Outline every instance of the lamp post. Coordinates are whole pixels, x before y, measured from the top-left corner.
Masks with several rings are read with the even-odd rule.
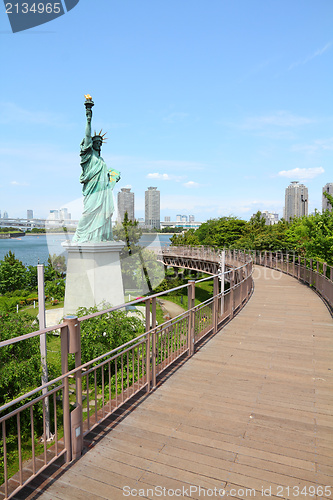
[[[39,321],[39,329],[43,329],[46,327],[45,308],[44,276],[44,264],[38,264],[37,267],[38,287]],[[40,349],[41,355],[42,377],[42,386],[44,386],[48,381],[47,354],[46,333],[40,335]],[[45,399],[45,431],[46,433],[45,438],[48,442],[52,437],[50,430],[50,420],[49,399],[47,396]],[[43,395],[47,393],[47,388],[43,388],[42,393]]]

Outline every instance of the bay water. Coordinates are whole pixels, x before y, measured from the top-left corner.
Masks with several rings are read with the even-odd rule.
[[[0,260],[3,260],[4,256],[11,250],[15,255],[26,266],[31,265],[35,266],[39,263],[46,264],[48,259],[49,254],[63,255],[67,256],[61,244],[63,242],[73,237],[67,233],[57,234],[48,233],[46,234],[27,235],[18,238],[0,239]],[[139,244],[146,248],[159,246],[162,247],[170,245],[170,238],[173,234],[153,233],[142,234]]]

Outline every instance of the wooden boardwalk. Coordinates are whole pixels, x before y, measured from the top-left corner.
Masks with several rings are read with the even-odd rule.
[[[136,497],[145,498],[192,498],[223,498],[222,487],[226,490],[225,498],[288,498],[292,499],[333,498],[333,488],[324,488],[332,484],[333,466],[333,422],[331,418],[333,390],[333,321],[321,299],[311,290],[290,277],[268,269],[257,267],[255,273],[255,291],[250,301],[239,315],[183,365],[162,385],[119,423],[75,463],[70,466],[42,491],[36,491],[28,497],[44,500],[108,499],[113,500]]]

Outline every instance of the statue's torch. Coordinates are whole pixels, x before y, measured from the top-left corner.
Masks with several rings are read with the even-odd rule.
[[[86,99],[84,103],[86,110],[86,116],[92,116],[92,108],[94,105],[94,103],[91,96],[88,94],[86,95],[85,96]]]

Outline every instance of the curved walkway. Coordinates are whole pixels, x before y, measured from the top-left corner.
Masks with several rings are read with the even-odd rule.
[[[29,498],[74,500],[88,498],[117,500],[137,496],[149,498],[171,498],[170,493],[182,493],[178,498],[211,498],[222,498],[220,488],[225,488],[231,497],[240,499],[255,498],[332,498],[333,488],[319,489],[330,485],[333,471],[332,421],[331,417],[333,386],[332,366],[333,352],[333,321],[324,304],[315,293],[289,276],[268,269],[257,267],[255,271],[255,291],[250,301],[237,317],[203,347],[162,385],[89,451],[44,491],[41,496],[37,493]],[[164,488],[165,492],[160,497],[156,494]]]

